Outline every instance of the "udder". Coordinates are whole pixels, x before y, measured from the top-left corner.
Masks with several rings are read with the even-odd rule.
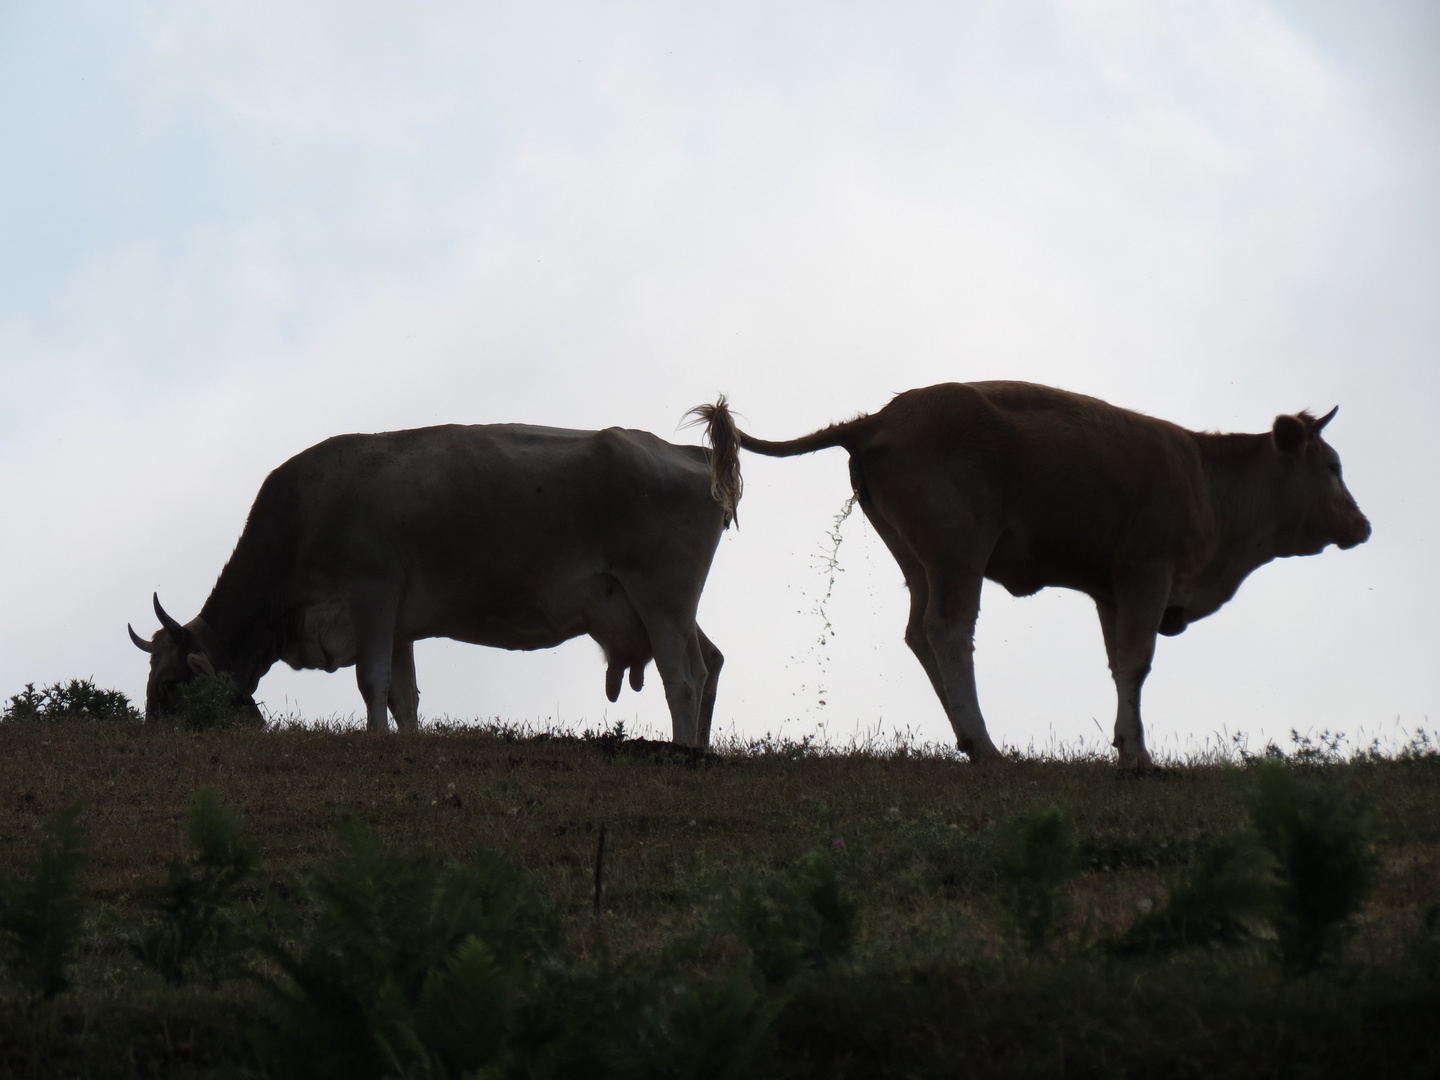
[[[586,583],[587,599],[585,617],[587,631],[603,650],[607,661],[606,694],[609,701],[617,702],[626,668],[630,673],[629,681],[633,690],[638,691],[643,688],[645,668],[653,657],[653,651],[643,623],[618,580],[607,574],[597,575]]]

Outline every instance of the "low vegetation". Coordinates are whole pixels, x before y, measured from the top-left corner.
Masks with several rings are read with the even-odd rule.
[[[835,751],[771,740],[708,755],[611,732],[599,737],[548,736],[495,726],[433,728],[411,737],[302,727],[53,722],[6,711],[0,744],[0,1076],[604,1077],[1249,1076],[1433,1075],[1440,1067],[1432,1019],[1440,1010],[1440,756],[1424,736],[1399,754],[1344,754],[1333,739],[1131,775],[1100,761],[1023,759],[979,770],[945,753]]]
[[[88,720],[140,723],[143,717],[120,691],[98,689],[89,679],[54,684],[37,692],[33,683],[27,683],[23,691],[10,697],[1,717],[0,722],[44,722]]]

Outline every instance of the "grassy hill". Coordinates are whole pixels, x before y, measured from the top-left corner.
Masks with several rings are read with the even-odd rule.
[[[0,989],[0,1074],[23,1076],[373,1075],[596,1076],[1424,1076],[1440,1070],[1440,757],[1427,747],[1342,761],[1312,746],[1285,760],[1179,765],[1136,776],[1099,761],[1014,760],[983,769],[937,754],[820,753],[807,746],[766,744],[706,755],[636,739],[550,737],[460,728],[389,737],[299,727],[189,731],[74,719],[0,723],[0,912],[10,957]],[[25,964],[25,908],[45,880],[63,909],[65,852],[76,852],[74,948],[59,963],[65,988],[49,994]],[[605,832],[597,914],[597,853]],[[67,834],[63,811],[80,806]]]

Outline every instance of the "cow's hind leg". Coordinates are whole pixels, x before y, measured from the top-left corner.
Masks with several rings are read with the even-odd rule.
[[[393,648],[388,695],[389,710],[394,716],[398,730],[412,732],[418,730],[418,702],[419,694],[414,663],[413,642],[396,641]]]
[[[998,757],[999,752],[989,737],[979,705],[974,674],[974,629],[978,614],[983,577],[981,573],[937,573],[932,567],[927,574],[930,585],[922,618],[925,638],[935,659],[944,691],[942,696],[960,749],[974,760]]]
[[[1169,595],[1172,573],[1167,566],[1144,567],[1116,585],[1116,603],[1095,602],[1117,693],[1117,715],[1113,741],[1121,766],[1144,767],[1151,762],[1145,746],[1140,710],[1141,691],[1152,662],[1156,637]]]
[[[707,678],[707,670],[693,613],[693,607],[680,609],[670,598],[631,594],[630,598],[645,627],[657,669],[662,680],[672,720],[672,740],[681,745],[703,745],[700,736],[700,714]]]
[[[924,620],[929,598],[929,584],[922,564],[894,527],[863,500],[861,504],[866,513],[867,518],[900,566],[910,597],[910,609],[904,640],[920,663],[948,716],[949,709],[943,677],[925,630]]]
[[[688,629],[680,626],[668,627],[651,631],[651,641],[655,651],[655,662],[662,679],[672,720],[672,741],[684,745],[702,745],[699,732],[700,709],[707,673],[693,622]]]
[[[400,601],[400,586],[396,583],[385,581],[360,582],[351,589],[346,599],[355,637],[355,659],[357,683],[366,705],[368,730],[377,733],[388,731],[388,703],[395,648],[395,630]]]
[[[719,674],[724,662],[723,654],[696,625],[696,635],[706,673],[701,696],[698,723],[697,745],[704,747],[709,745]]]

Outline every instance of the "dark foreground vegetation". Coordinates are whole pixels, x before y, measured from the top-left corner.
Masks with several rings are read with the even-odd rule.
[[[426,1077],[1437,1076],[1440,1062],[1440,754],[1423,738],[1400,754],[1344,754],[1323,740],[1226,764],[1195,762],[1135,776],[1098,761],[1013,760],[981,770],[933,753],[830,753],[772,741],[711,755],[623,737],[524,736],[498,727],[437,729],[406,737],[229,722],[200,702],[196,729],[145,725],[105,692],[83,683],[15,697],[0,726],[0,1076]]]

